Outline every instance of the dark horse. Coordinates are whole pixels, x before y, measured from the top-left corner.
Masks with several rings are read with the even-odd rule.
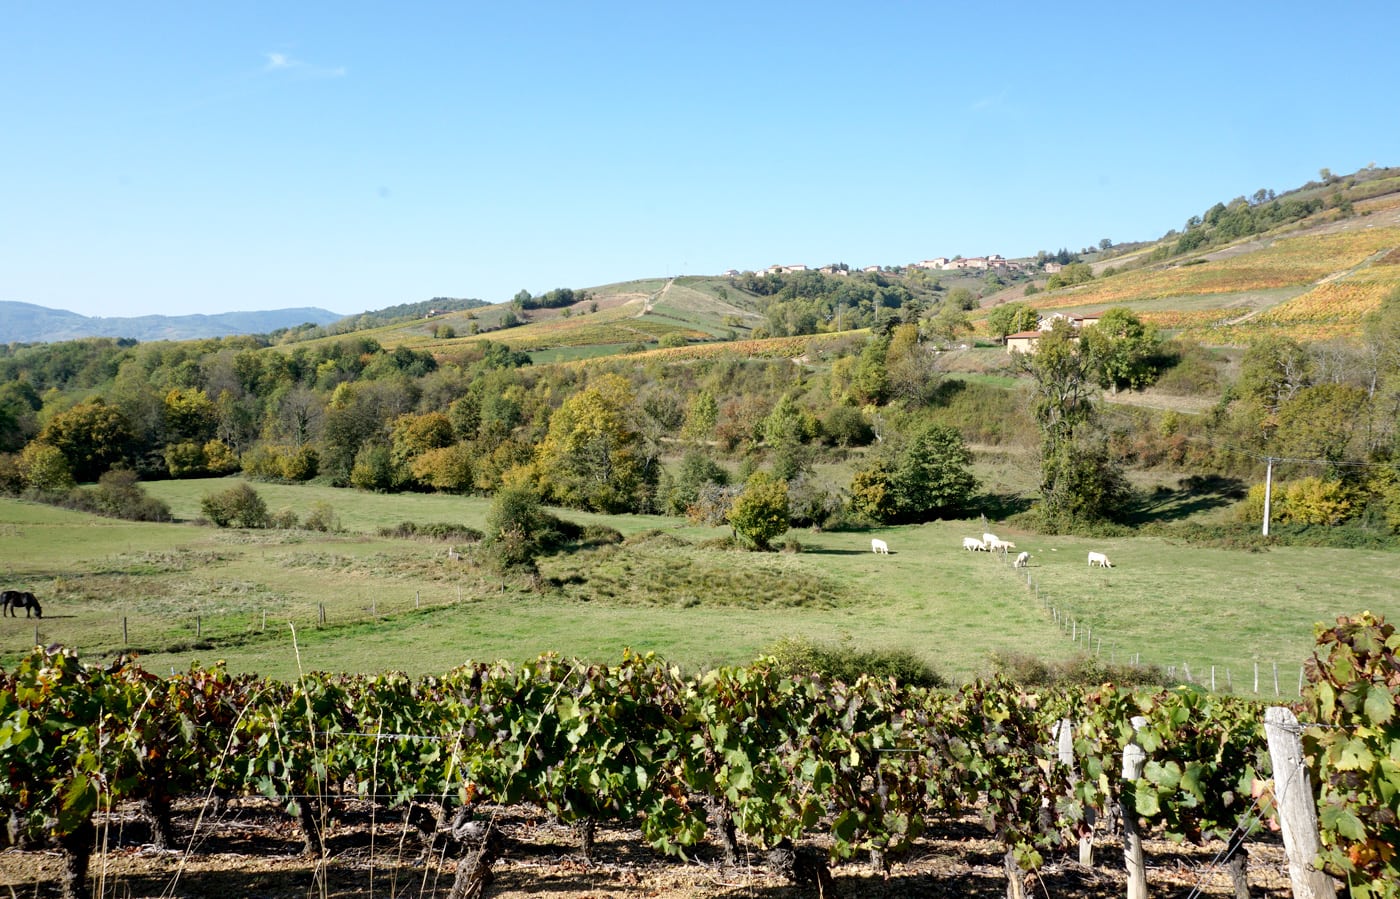
[[[31,608],[37,618],[42,618],[42,607],[32,592],[11,590],[0,591],[0,614],[6,614],[17,617],[17,608],[26,608],[26,618],[30,617]]]

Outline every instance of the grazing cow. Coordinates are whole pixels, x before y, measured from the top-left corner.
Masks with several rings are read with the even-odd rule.
[[[987,551],[988,548],[985,542],[975,537],[963,537],[963,549],[970,551]]]
[[[1004,551],[1015,548],[1015,544],[1009,541],[996,539],[988,543],[989,551]]]
[[[872,539],[871,543],[872,551],[878,554],[889,554],[888,544],[884,540],[878,539]]]
[[[990,547],[999,541],[996,535],[991,533],[984,533],[982,536],[982,541]]]
[[[1025,551],[1021,551],[1014,562],[1014,568],[1023,568],[1027,567],[1030,554]]]
[[[30,617],[31,609],[36,617],[42,619],[42,607],[32,592],[11,590],[0,591],[0,614],[7,614],[17,618],[17,608],[26,608],[26,618]]]
[[[1092,551],[1088,553],[1088,566],[1092,567],[1097,564],[1099,567],[1106,568],[1114,567],[1105,554]]]

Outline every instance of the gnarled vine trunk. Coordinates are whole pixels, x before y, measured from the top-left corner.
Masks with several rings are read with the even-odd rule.
[[[161,850],[170,850],[176,848],[176,837],[171,812],[170,797],[162,792],[143,799],[139,805],[141,814],[151,826],[151,844]]]
[[[767,853],[768,863],[775,871],[797,885],[815,885],[817,899],[834,899],[837,895],[833,879],[825,855],[811,846],[794,847],[790,840],[785,839]]]
[[[706,798],[709,821],[718,837],[725,867],[733,868],[738,866],[739,860],[735,826],[732,813],[727,803],[721,797],[711,796]]]
[[[460,810],[450,829],[451,837],[463,845],[464,850],[458,861],[456,875],[447,899],[484,899],[494,878],[491,868],[503,850],[503,838],[493,822],[466,822],[467,812],[466,808]]]
[[[91,899],[87,886],[87,871],[97,831],[90,817],[75,827],[73,831],[58,837],[57,841],[63,851],[64,869],[60,888],[62,899]]]

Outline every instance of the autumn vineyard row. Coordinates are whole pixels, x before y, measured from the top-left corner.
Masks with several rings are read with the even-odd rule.
[[[598,821],[626,821],[660,851],[680,855],[707,839],[729,850],[737,833],[758,847],[801,846],[820,836],[835,860],[867,851],[882,859],[910,845],[931,821],[977,808],[1006,852],[1009,870],[1030,868],[1112,819],[1126,795],[1144,827],[1178,840],[1220,839],[1259,826],[1255,781],[1269,776],[1260,705],[1191,688],[1142,691],[1112,686],[1036,691],[1000,681],[976,682],[955,691],[916,689],[865,677],[850,685],[783,674],[766,661],[687,678],[654,657],[626,653],[616,665],[589,665],[546,656],[527,664],[469,664],[440,676],[314,674],[290,684],[231,674],[217,665],[161,678],[128,661],[97,668],[57,648],[37,650],[0,678],[0,811],[10,818],[12,840],[42,840],[66,851],[69,895],[80,895],[97,812],[135,802],[151,820],[156,840],[171,841],[170,805],[190,797],[260,795],[278,800],[300,822],[308,853],[320,854],[329,797],[354,797],[406,812],[448,806],[460,823],[489,805],[534,804],[588,835]],[[1400,724],[1395,715],[1400,639],[1389,624],[1364,614],[1321,632],[1301,713],[1308,761],[1318,793],[1325,865],[1359,894],[1397,896],[1400,794]],[[1134,740],[1148,755],[1142,779],[1127,784],[1118,777],[1124,748]],[[1073,722],[1073,765],[1060,764],[1052,734],[1061,719]]]

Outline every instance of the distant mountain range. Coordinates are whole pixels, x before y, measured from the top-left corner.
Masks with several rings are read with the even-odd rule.
[[[243,334],[261,334],[309,323],[324,326],[343,319],[341,314],[314,307],[291,308],[274,310],[173,316],[155,315],[128,317],[91,317],[67,311],[22,302],[0,301],[0,343],[25,343],[54,342],[89,337],[131,338],[142,341],[198,339]]]

